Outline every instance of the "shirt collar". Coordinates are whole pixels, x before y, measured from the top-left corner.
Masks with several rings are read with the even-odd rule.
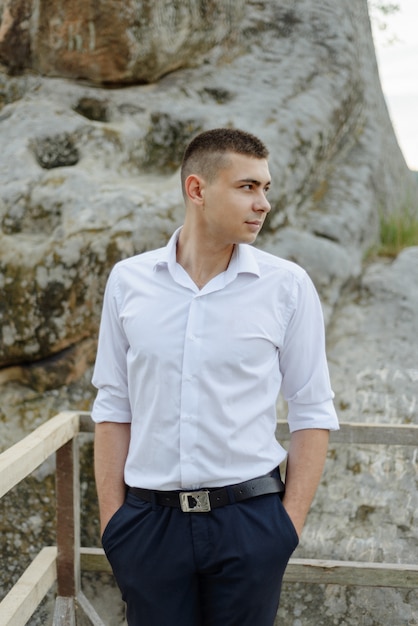
[[[156,261],[154,265],[154,270],[157,270],[168,267],[170,270],[174,270],[176,263],[176,249],[177,243],[181,229],[179,226],[175,231],[169,240],[166,246],[162,248],[158,251],[158,255]]]
[[[228,283],[235,279],[238,274],[245,273],[252,274],[259,277],[260,273],[259,265],[254,255],[252,247],[246,244],[236,244],[229,264],[225,274],[225,283]],[[175,276],[177,263],[176,258],[176,249],[177,243],[180,233],[182,227],[179,227],[173,234],[165,247],[160,249],[158,256],[154,265],[154,270],[168,268],[172,276]]]

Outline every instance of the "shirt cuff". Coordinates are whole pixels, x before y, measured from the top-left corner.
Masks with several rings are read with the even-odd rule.
[[[288,421],[290,433],[304,429],[316,429],[339,430],[338,420],[332,398],[321,403],[311,404],[300,404],[296,402],[289,403]]]
[[[91,414],[92,420],[96,423],[106,422],[129,423],[132,421],[129,399],[124,397],[119,397],[113,394],[108,389],[100,388],[94,402]]]

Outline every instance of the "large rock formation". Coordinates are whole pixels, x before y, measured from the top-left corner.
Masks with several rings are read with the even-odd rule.
[[[341,296],[328,329],[328,354],[337,408],[341,421],[392,424],[416,424],[418,415],[418,372],[416,355],[418,331],[418,246],[406,249],[393,261],[375,260],[367,266],[358,283],[349,285]],[[321,558],[325,555],[335,559],[393,563],[416,563],[415,555],[418,538],[418,504],[416,446],[394,446],[391,440],[385,445],[358,445],[336,444],[330,446],[326,468],[303,534],[299,553],[308,558]],[[278,624],[305,626],[313,624],[354,626],[369,624],[381,626],[415,624],[418,607],[418,594],[393,588],[372,588],[306,585],[285,585]]]
[[[48,76],[63,76],[79,79],[87,79],[96,83],[150,83],[173,70],[200,65],[208,52],[216,46],[219,55],[231,54],[238,42],[236,37],[243,14],[243,0],[183,0],[179,3],[168,0],[129,0],[122,3],[117,0],[108,0],[99,3],[93,0],[2,0],[3,16],[0,32],[0,57],[13,73],[29,68]]]
[[[244,128],[258,134],[270,147],[273,210],[257,245],[300,263],[310,272],[321,294],[328,328],[338,408],[347,419],[373,419],[359,402],[362,389],[374,384],[377,404],[383,382],[393,399],[397,390],[385,368],[386,352],[380,352],[382,328],[400,322],[391,288],[416,257],[409,251],[392,265],[374,266],[363,275],[363,255],[379,236],[379,212],[391,212],[417,197],[417,189],[399,151],[380,87],[365,0],[290,0],[183,2],[123,2],[88,2],[66,3],[60,0],[0,0],[0,215],[0,325],[1,445],[5,447],[62,408],[89,409],[94,394],[89,384],[104,285],[111,266],[117,259],[163,244],[183,218],[178,169],[185,143],[199,130],[224,125]],[[351,542],[345,541],[348,520],[334,513],[348,467],[361,467],[363,472],[373,471],[372,454],[348,450],[334,469],[336,488],[328,474],[299,553],[340,558],[395,558],[391,545],[383,540],[381,552],[375,551],[376,542],[364,530],[362,514],[378,528],[384,513],[361,509],[369,493],[351,493],[346,509],[353,524]],[[340,592],[311,589],[311,606],[328,606],[316,621],[330,626],[339,623],[355,626],[362,622],[361,591]],[[312,625],[312,615],[300,589],[296,613],[294,596],[281,610],[285,624]],[[416,420],[412,375],[414,371],[410,352],[402,373],[406,397],[411,399],[409,412],[398,414],[399,421]],[[17,555],[23,534],[37,542],[39,535],[26,523],[9,531],[6,554]],[[405,301],[407,285],[402,286],[403,334],[416,333],[411,314],[415,296]],[[402,603],[404,620],[409,619],[406,595],[394,591],[387,602],[376,592],[379,606]],[[401,557],[407,559],[407,539],[412,527],[411,516],[402,520]],[[396,460],[406,479],[402,494],[413,488],[409,460]],[[90,497],[84,504],[86,519],[95,519]],[[362,351],[374,325],[373,351]],[[407,345],[396,338],[396,345],[401,352]],[[390,315],[377,324],[379,311]],[[372,623],[387,626],[384,616]]]
[[[0,265],[1,337],[0,368],[49,358],[96,333],[103,286],[110,266],[119,258],[163,243],[176,225],[181,222],[182,204],[176,172],[185,143],[200,129],[221,125],[233,125],[253,130],[268,142],[271,152],[274,209],[261,245],[304,263],[318,281],[328,320],[343,283],[360,272],[362,253],[378,236],[378,208],[390,211],[397,207],[408,184],[408,173],[396,143],[380,89],[364,3],[311,3],[306,0],[296,3],[246,3],[240,24],[227,22],[245,49],[238,58],[215,66],[214,62],[172,74],[152,85],[107,90],[58,79],[44,79],[31,75],[13,78],[2,77],[0,86],[5,102],[0,119],[2,151],[0,157]],[[31,10],[27,0],[22,5],[5,3],[3,10],[3,40]],[[49,24],[72,19],[72,11],[62,2],[54,2],[47,20]],[[152,3],[152,12],[135,13],[151,28],[156,13],[160,14],[166,2]],[[178,20],[191,20],[191,10],[187,1],[171,25],[171,39],[175,38]],[[76,79],[82,61],[69,73]],[[115,3],[108,1],[106,10],[114,11]],[[50,3],[41,1],[39,12]],[[155,36],[157,46],[161,33],[157,30]],[[216,35],[205,42],[217,43]],[[161,54],[170,63],[171,54]]]

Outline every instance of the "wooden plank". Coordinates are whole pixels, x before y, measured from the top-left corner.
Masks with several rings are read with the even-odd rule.
[[[339,431],[331,431],[330,438],[331,443],[377,444],[384,445],[393,445],[418,446],[418,425],[393,424],[391,425],[360,423],[347,423],[341,422]],[[287,422],[281,421],[277,423],[276,436],[279,441],[287,441],[290,437],[289,429]]]
[[[64,597],[76,597],[80,590],[80,562],[79,558],[80,536],[80,492],[78,443],[77,439],[72,439],[56,451],[56,507],[57,515],[56,519],[57,553],[57,571],[58,595]]]
[[[331,431],[331,441],[341,443],[359,443],[397,445],[418,445],[418,425],[412,424],[392,424],[370,423],[354,423],[340,422],[340,431]],[[85,432],[94,432],[94,425],[89,412],[80,412],[80,431]],[[282,440],[290,439],[290,435],[287,422],[283,421],[277,421],[276,436]]]
[[[106,572],[111,573],[112,571],[110,564],[107,559],[102,548],[93,548],[81,547],[80,552],[81,571],[102,572]]]
[[[379,587],[409,588],[414,589],[418,588],[418,565],[412,564],[377,563],[349,561],[302,559],[292,558],[289,563],[284,578],[284,582],[303,582],[308,583]]]
[[[410,424],[351,423],[341,422],[339,431],[332,431],[331,436],[332,442],[347,443],[370,443],[398,445],[418,445],[418,425]],[[91,414],[88,412],[80,412],[80,432],[94,432],[94,424],[91,419]],[[287,422],[278,420],[277,424],[276,435],[279,439],[284,440],[289,439],[290,435]]]
[[[82,610],[83,614],[88,620],[91,626],[106,626],[94,608],[86,597],[83,592],[79,592],[77,599],[77,603],[78,607]]]
[[[324,584],[354,585],[380,587],[418,588],[418,565],[410,564],[376,563],[366,562],[291,558],[286,570],[284,580],[288,582],[299,582]],[[83,548],[81,550],[81,569],[85,571],[112,571],[102,548]]]
[[[75,602],[74,598],[64,597],[57,596],[56,600],[53,618],[53,626],[76,626],[76,619]]]
[[[39,427],[33,432],[0,455],[0,498],[38,467],[43,462],[60,447],[77,435],[79,430],[79,421],[78,412],[69,411],[58,414]]]
[[[95,428],[95,424],[92,419],[91,417],[91,413],[89,412],[81,412],[79,413],[80,421],[80,432],[87,433],[94,433]]]
[[[344,422],[340,424],[340,430],[331,433],[331,442],[346,443],[361,443],[366,444],[416,446],[418,445],[418,425],[408,424],[368,424],[362,423],[356,424]]]
[[[0,626],[24,626],[54,583],[56,579],[56,559],[57,551],[55,547],[45,547],[41,551],[35,558],[11,590],[5,597],[0,604]]]

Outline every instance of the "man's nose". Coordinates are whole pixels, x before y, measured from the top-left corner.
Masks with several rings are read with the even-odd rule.
[[[264,193],[262,193],[259,198],[258,197],[254,205],[254,210],[257,211],[261,211],[267,213],[271,210],[271,206]]]

